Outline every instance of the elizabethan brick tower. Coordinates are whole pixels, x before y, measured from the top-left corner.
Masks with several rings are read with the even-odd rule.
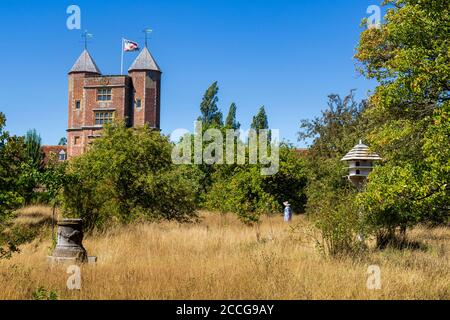
[[[116,119],[124,119],[127,125],[131,127],[137,127],[146,124],[153,128],[160,129],[160,110],[161,70],[146,46],[140,53],[128,71],[129,75],[102,75],[88,51],[84,50],[69,72],[68,135],[68,148],[67,153],[69,158],[82,154],[93,140],[101,135],[101,129],[105,123],[109,123]]]

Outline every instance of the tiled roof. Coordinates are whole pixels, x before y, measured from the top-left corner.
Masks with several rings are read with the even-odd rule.
[[[75,63],[69,72],[69,73],[78,72],[87,72],[101,74],[100,70],[99,69],[92,58],[87,50],[85,49]]]
[[[49,160],[52,155],[52,154],[58,156],[62,150],[63,151],[67,154],[67,146],[63,145],[60,145],[56,146],[42,146],[42,151],[44,154],[44,163],[46,164]]]
[[[133,63],[129,69],[129,71],[138,70],[148,70],[157,71],[161,72],[161,71],[155,60],[147,48],[146,46],[140,53]]]
[[[382,159],[378,154],[370,152],[369,148],[368,146],[363,144],[361,140],[360,140],[359,144],[358,144],[349,151],[341,160],[342,161],[359,160],[382,160]]]
[[[306,148],[298,148],[294,149],[294,151],[295,152],[297,156],[302,157],[304,157],[308,155],[308,149]]]

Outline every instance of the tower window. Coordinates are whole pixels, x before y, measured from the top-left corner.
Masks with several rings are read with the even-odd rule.
[[[356,174],[360,175],[358,174],[360,174],[360,170],[356,170]]]
[[[75,136],[74,139],[74,145],[79,145],[80,143],[80,137],[79,136]]]
[[[102,111],[98,112],[95,112],[95,124],[98,125],[102,125],[108,123],[112,123],[114,116],[114,112],[110,111]]]
[[[77,100],[75,102],[75,109],[79,110],[81,107],[81,101]]]
[[[135,102],[135,107],[136,109],[140,109],[142,107],[141,100],[142,99],[136,99]]]
[[[360,162],[358,160],[356,163],[356,166],[360,167],[358,166],[360,166]]]
[[[112,97],[112,89],[110,88],[99,88],[101,89],[97,89],[97,101],[111,101]]]

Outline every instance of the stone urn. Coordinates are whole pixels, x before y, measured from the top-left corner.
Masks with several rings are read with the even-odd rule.
[[[83,224],[82,219],[64,219],[58,222],[57,229],[57,243],[55,248],[51,256],[49,257],[51,261],[62,262],[88,262],[88,257],[87,252],[83,246],[82,242],[83,238]]]

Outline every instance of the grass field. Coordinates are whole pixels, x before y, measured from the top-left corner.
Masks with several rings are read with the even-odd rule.
[[[203,212],[201,223],[180,225],[176,223],[144,224],[119,227],[102,234],[93,234],[86,237],[84,243],[89,254],[98,256],[98,264],[82,266],[82,290],[67,290],[66,283],[69,276],[64,266],[52,266],[46,263],[46,256],[51,252],[51,209],[44,207],[32,207],[21,210],[16,224],[40,229],[40,235],[30,243],[22,246],[21,254],[15,254],[11,259],[0,261],[0,299],[31,299],[39,286],[57,294],[59,299],[450,299],[450,228],[418,228],[408,233],[409,239],[423,244],[415,249],[386,249],[382,251],[373,250],[361,258],[330,259],[323,256],[316,249],[313,241],[306,241],[303,232],[308,223],[304,217],[296,216],[291,226],[302,223],[295,233],[279,217],[265,218],[258,230],[243,225],[233,217]],[[368,290],[366,286],[368,265],[378,265],[381,269],[381,290]]]

